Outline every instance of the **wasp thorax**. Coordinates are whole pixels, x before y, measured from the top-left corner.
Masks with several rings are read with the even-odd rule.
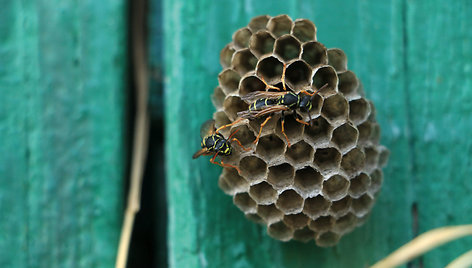
[[[318,246],[333,246],[344,235],[366,220],[376,199],[383,180],[382,167],[386,162],[388,150],[379,144],[379,128],[371,101],[367,100],[355,74],[347,69],[346,55],[339,49],[328,49],[316,39],[316,27],[311,21],[304,19],[293,20],[285,15],[275,17],[263,16],[253,18],[247,27],[242,28],[233,37],[233,41],[222,50],[220,60],[224,68],[219,77],[220,84],[215,90],[213,100],[217,110],[214,115],[217,127],[236,121],[235,114],[251,109],[259,111],[277,105],[295,105],[297,109],[284,110],[285,119],[282,127],[282,112],[272,112],[243,121],[222,131],[225,136],[239,128],[236,137],[253,150],[229,155],[224,162],[240,167],[240,172],[230,168],[224,169],[219,179],[219,185],[225,193],[232,195],[234,204],[250,219],[266,226],[269,236],[284,241],[293,240],[306,241],[314,240]],[[274,100],[242,104],[249,93],[266,91],[266,85],[278,87],[269,89],[275,92],[283,91],[282,80],[291,93]],[[265,124],[257,143],[253,144],[261,128],[261,124]],[[290,115],[299,112],[303,119]],[[311,97],[312,90],[321,90]],[[299,121],[310,122],[306,125]],[[289,148],[287,140],[292,144]]]

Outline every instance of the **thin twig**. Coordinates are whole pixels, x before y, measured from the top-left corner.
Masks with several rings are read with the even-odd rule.
[[[144,0],[137,0],[132,2],[134,5],[132,19],[132,52],[134,67],[134,73],[136,84],[136,111],[132,157],[130,180],[130,188],[128,194],[128,202],[124,217],[121,234],[120,242],[117,255],[115,267],[120,268],[126,267],[132,230],[136,214],[139,212],[142,186],[142,179],[148,144],[149,118],[147,105],[148,101],[148,77],[146,59],[144,35],[144,19],[145,9]]]
[[[472,225],[462,225],[460,226],[454,226],[438,228],[427,232],[419,236],[401,247],[382,260],[370,267],[372,268],[386,268],[395,267],[405,263],[428,251],[448,242],[465,236],[472,235]]]

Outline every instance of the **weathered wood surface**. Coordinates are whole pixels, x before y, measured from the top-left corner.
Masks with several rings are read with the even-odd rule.
[[[0,248],[0,267],[111,267],[114,262],[122,216],[123,180],[125,168],[124,149],[124,132],[126,49],[126,14],[124,1],[2,1],[0,12]]]
[[[276,1],[269,3],[262,1],[202,1],[166,0],[164,5],[166,82],[166,149],[169,221],[169,262],[172,267],[332,267],[363,267],[376,261],[412,238],[415,234],[432,228],[450,224],[470,223],[472,219],[471,140],[468,136],[471,130],[472,63],[472,7],[469,1],[340,1]],[[210,98],[220,70],[219,51],[230,40],[233,32],[248,23],[251,17],[263,14],[276,15],[285,13],[294,18],[310,18],[318,27],[318,40],[327,46],[342,48],[349,57],[348,67],[356,73],[363,83],[368,97],[376,103],[378,119],[382,127],[382,141],[391,151],[390,161],[386,169],[383,190],[368,223],[342,239],[338,246],[326,249],[318,248],[313,243],[279,242],[268,237],[263,229],[248,221],[216,184],[220,168],[209,163],[207,159],[191,160],[191,154],[199,148],[199,125],[212,115],[213,109]],[[424,267],[441,267],[466,250],[471,241],[466,239],[434,251],[423,258]]]

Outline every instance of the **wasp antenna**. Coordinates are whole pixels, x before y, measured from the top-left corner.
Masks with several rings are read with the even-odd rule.
[[[327,87],[328,87],[328,83],[325,83],[322,87],[316,90],[316,92],[318,92],[322,90]]]

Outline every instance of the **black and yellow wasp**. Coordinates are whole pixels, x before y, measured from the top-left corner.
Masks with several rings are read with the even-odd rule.
[[[202,139],[201,144],[202,149],[198,151],[193,155],[193,159],[195,159],[202,155],[214,155],[210,160],[211,163],[219,165],[223,167],[228,167],[235,168],[239,173],[240,171],[238,167],[224,163],[221,159],[221,164],[215,161],[217,155],[224,156],[228,156],[232,154],[233,149],[231,145],[231,141],[234,141],[246,151],[251,150],[244,147],[239,140],[233,137],[240,129],[235,130],[227,139],[220,133],[215,131],[215,121],[211,119],[203,123],[201,127],[200,134]]]
[[[297,122],[307,125],[310,124],[298,118],[295,112],[297,110],[303,113],[307,113],[310,121],[311,121],[310,112],[312,109],[312,101],[317,92],[328,86],[328,84],[313,92],[302,90],[300,92],[296,93],[286,90],[285,79],[285,72],[286,66],[284,65],[281,82],[282,82],[283,91],[279,88],[268,84],[262,77],[261,81],[267,86],[265,91],[258,91],[252,92],[242,97],[243,100],[250,104],[248,110],[239,112],[237,113],[238,117],[233,123],[220,127],[217,131],[221,130],[223,128],[231,126],[239,122],[244,119],[252,120],[260,117],[267,116],[261,125],[259,132],[254,142],[255,145],[260,138],[263,128],[276,112],[281,112],[281,131],[287,141],[289,148],[291,144],[284,130],[285,116],[284,112],[289,111],[293,111]],[[267,91],[270,89],[275,89],[279,92]]]

